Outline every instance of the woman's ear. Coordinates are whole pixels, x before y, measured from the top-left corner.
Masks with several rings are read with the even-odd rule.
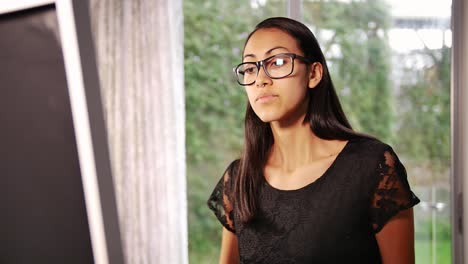
[[[309,80],[308,87],[311,88],[311,89],[316,87],[321,80],[322,78],[323,71],[323,67],[321,63],[319,62],[315,62],[310,65]]]

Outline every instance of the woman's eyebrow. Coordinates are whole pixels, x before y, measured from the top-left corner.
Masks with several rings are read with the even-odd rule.
[[[278,46],[274,47],[270,49],[266,52],[265,51],[265,55],[267,55],[271,54],[274,50],[278,49],[282,49],[289,50],[285,47],[281,46]],[[255,57],[253,58],[257,57],[253,54],[247,54],[243,56],[244,60],[246,57]]]

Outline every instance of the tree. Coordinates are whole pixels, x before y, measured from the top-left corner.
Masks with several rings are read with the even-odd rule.
[[[338,92],[345,112],[354,128],[359,131],[371,134],[385,141],[391,141],[391,124],[393,119],[391,104],[392,97],[389,77],[390,69],[390,54],[388,44],[387,33],[390,23],[390,15],[384,1],[367,0],[346,2],[340,1],[309,1],[304,4],[304,18],[313,30],[322,46],[329,65],[333,81]]]
[[[410,131],[409,133],[399,133],[401,148],[411,159],[418,167],[425,167],[427,173],[422,180],[431,185],[433,181],[442,180],[447,182],[448,170],[450,166],[450,79],[451,48],[445,46],[440,49],[432,50],[427,48],[413,52],[409,56],[421,59],[425,61],[425,65],[423,68],[412,65],[405,67],[401,91],[399,98],[402,107],[399,108],[399,118],[398,126],[401,130]]]

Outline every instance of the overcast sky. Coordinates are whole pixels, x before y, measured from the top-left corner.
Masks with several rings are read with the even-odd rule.
[[[392,15],[399,17],[437,17],[446,18],[451,16],[451,0],[386,0],[391,5],[392,9]]]

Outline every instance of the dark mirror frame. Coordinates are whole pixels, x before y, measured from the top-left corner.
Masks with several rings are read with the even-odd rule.
[[[4,230],[9,230],[9,235],[0,240],[5,254],[0,254],[0,263],[12,263],[15,259],[22,263],[34,257],[41,256],[49,263],[74,263],[79,260],[64,259],[67,255],[60,251],[59,241],[70,241],[70,247],[77,251],[92,251],[81,255],[87,255],[86,262],[101,264],[117,264],[124,263],[115,193],[113,182],[106,129],[93,41],[91,31],[88,1],[78,0],[16,0],[0,2],[0,28],[4,22],[3,31],[11,35],[0,37],[0,41],[8,48],[17,50],[1,68],[23,62],[12,75],[33,76],[26,74],[25,64],[30,61],[41,61],[33,57],[44,55],[39,48],[33,47],[34,40],[29,44],[18,45],[18,49],[5,41],[20,31],[10,30],[11,21],[18,21],[30,15],[40,15],[46,12],[55,13],[59,34],[54,35],[58,45],[40,46],[50,48],[57,65],[41,65],[45,67],[56,67],[57,71],[49,71],[59,85],[60,104],[68,98],[66,105],[68,115],[63,122],[59,119],[60,124],[54,123],[53,117],[45,118],[44,129],[55,127],[69,131],[67,138],[63,139],[66,145],[56,144],[52,146],[76,159],[69,159],[71,166],[63,166],[57,177],[41,178],[35,175],[31,162],[36,162],[41,155],[22,160],[21,166],[13,165],[18,159],[13,159],[11,153],[4,155],[11,158],[0,162],[0,172],[6,183],[0,189],[2,193],[0,207],[5,206],[5,214],[0,222]],[[23,97],[19,96],[17,91],[34,89],[33,85],[15,85],[15,77],[9,78],[5,73],[2,80],[0,73],[0,85],[5,102]],[[15,136],[15,127],[9,125],[23,122],[20,129],[28,126],[15,111],[15,101],[0,116],[0,120],[7,128],[5,134],[6,142]],[[83,220],[77,224],[76,217],[67,216],[74,221],[54,230],[55,226],[62,224],[68,212],[79,212]],[[39,227],[51,228],[46,232],[40,228],[33,229],[44,236],[40,238],[32,232],[24,232],[24,228],[28,222]],[[36,96],[28,101],[36,104],[51,94],[32,90]],[[25,30],[20,33],[30,36],[17,36],[17,39],[35,39],[38,32]],[[68,204],[63,201],[72,201],[65,188],[72,188],[71,193],[76,193],[83,199]],[[32,211],[48,215],[39,217],[42,224],[36,224]],[[60,132],[54,137],[51,132],[44,132],[51,140],[62,137]],[[38,198],[31,198],[32,194],[21,193],[27,186]],[[13,145],[9,149],[22,155],[20,148]],[[45,156],[51,153],[49,149],[37,149]],[[84,234],[82,240],[74,240],[73,235],[80,238],[87,228],[90,234]],[[46,167],[43,162],[39,164],[46,171],[58,164]],[[31,131],[29,137],[33,138],[42,132]],[[32,106],[25,106],[25,111],[34,111]],[[46,111],[50,111],[54,104],[53,99],[48,107]],[[47,75],[38,79],[48,82]],[[30,173],[25,173],[17,168],[29,168],[25,171]],[[39,63],[31,66],[41,68]],[[29,202],[23,202],[25,195]],[[68,208],[77,205],[81,208]],[[32,246],[19,246],[25,243]],[[63,229],[68,232],[59,234]],[[40,200],[45,202],[39,203],[34,200]],[[52,256],[44,256],[52,252]],[[57,223],[50,226],[49,222]],[[63,180],[67,177],[73,180]],[[44,184],[49,180],[49,185]]]

